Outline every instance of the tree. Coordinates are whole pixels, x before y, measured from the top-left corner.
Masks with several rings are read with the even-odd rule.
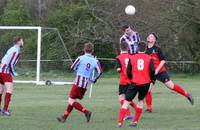
[[[17,0],[8,0],[6,7],[4,8],[4,12],[0,17],[0,21],[1,25],[8,25],[6,26],[11,25],[30,25],[32,24],[34,20],[32,19],[31,18],[24,8],[24,5],[19,2],[21,1]]]
[[[70,51],[70,55],[74,58],[83,53],[82,47],[85,42],[89,41],[95,44],[95,55],[97,55],[101,57],[114,57],[112,44],[106,39],[107,35],[105,34],[103,29],[105,28],[101,22],[100,22],[93,16],[85,5],[81,3],[73,4],[74,3],[70,4],[61,4],[58,9],[54,11],[47,21],[47,25],[51,27],[55,27],[58,28],[61,33],[62,37],[63,37],[67,47]],[[53,47],[57,41],[55,41],[51,43],[47,43],[48,45]],[[57,52],[57,54],[60,54],[59,50],[53,50],[53,52]],[[52,50],[48,55],[50,56],[52,52]],[[52,40],[52,36],[48,38]],[[56,43],[57,45],[60,43]],[[62,55],[61,53],[60,56]]]

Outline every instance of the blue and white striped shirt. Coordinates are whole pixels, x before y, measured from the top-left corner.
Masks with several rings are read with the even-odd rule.
[[[4,56],[1,61],[0,69],[0,73],[12,74],[10,75],[15,76],[17,75],[15,68],[16,65],[19,59],[20,55],[20,47],[19,47],[15,45],[14,46],[10,48]]]
[[[101,66],[98,60],[94,58],[94,56],[88,53],[85,53],[85,54],[77,58],[73,64],[72,63],[71,69],[75,71],[76,73],[76,77],[74,83],[76,85],[82,88],[87,88],[88,83],[89,81],[94,82],[99,78],[102,72]],[[93,78],[93,75],[93,71],[95,71],[95,74]]]
[[[126,41],[128,43],[129,47],[129,52],[130,54],[134,54],[137,53],[138,45],[141,41],[139,36],[138,32],[134,32],[134,30],[130,36],[129,36],[126,34],[123,35],[120,39],[120,43],[123,43],[121,42]]]

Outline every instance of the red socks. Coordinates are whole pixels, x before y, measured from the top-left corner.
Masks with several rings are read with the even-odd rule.
[[[73,109],[74,108],[81,112],[86,113],[89,111],[83,107],[80,103],[76,102],[75,101],[72,105],[68,105],[66,110],[63,116],[63,117],[66,121],[67,118],[70,114]]]
[[[136,113],[134,117],[134,121],[133,119],[134,122],[138,122],[138,121],[140,117],[142,112],[142,108],[137,108]]]
[[[137,106],[133,101],[130,103],[130,106],[132,106],[136,112],[137,109]]]
[[[8,111],[8,108],[11,97],[12,94],[10,93],[6,93],[4,101],[4,111]]]
[[[131,115],[131,112],[129,108],[128,108],[126,112],[127,115]],[[120,100],[120,105],[122,106],[124,102],[124,100]]]
[[[81,112],[86,113],[89,111],[83,107],[80,103],[76,102],[75,101],[72,105],[74,108]]]
[[[152,111],[152,93],[150,92],[148,92],[145,98],[146,102],[147,108],[151,113]]]
[[[73,109],[73,106],[69,105],[68,105],[66,110],[63,116],[65,120],[66,120],[69,115]]]
[[[124,102],[124,100],[120,100],[120,105],[122,106]]]
[[[123,123],[124,116],[126,115],[127,111],[127,109],[121,108],[119,112],[118,123],[118,124],[122,125]]]
[[[174,86],[173,90],[182,95],[186,97],[190,96],[188,95],[190,94],[186,91],[180,86],[176,84],[174,84]]]

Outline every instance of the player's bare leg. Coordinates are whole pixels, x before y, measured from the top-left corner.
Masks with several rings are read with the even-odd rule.
[[[155,85],[152,83],[151,82],[149,90],[146,96],[145,97],[146,105],[147,107],[146,111],[152,113],[152,93]]]
[[[125,116],[124,120],[128,120],[133,118],[133,114],[132,116],[131,112],[129,108],[127,108],[126,118]],[[119,95],[120,106],[122,107],[123,104],[125,100],[125,94],[120,94],[122,95]]]
[[[8,110],[9,104],[11,99],[13,88],[13,83],[9,82],[6,82],[5,84],[6,92],[5,96],[4,103],[3,113],[2,114],[6,116],[10,116],[11,114]]]
[[[136,113],[134,117],[133,122],[130,123],[129,126],[134,127],[136,127],[140,117],[141,117],[142,112],[143,108],[143,100],[139,100],[138,103]]]
[[[130,102],[129,102],[126,100],[125,100],[119,112],[118,123],[116,127],[117,128],[118,128],[122,127],[123,123],[123,120],[127,112],[127,110],[130,104]]]
[[[0,115],[2,111],[1,107],[2,97],[2,96],[4,88],[4,85],[0,83]]]
[[[175,91],[180,94],[184,96],[189,100],[192,105],[194,104],[194,100],[191,94],[189,93],[180,86],[176,84],[175,84],[170,80],[164,84],[166,85],[166,86],[174,91]]]

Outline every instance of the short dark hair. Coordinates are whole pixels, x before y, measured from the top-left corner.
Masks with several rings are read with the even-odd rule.
[[[145,51],[147,47],[146,42],[143,41],[139,43],[138,46],[138,51],[141,52],[145,52]]]
[[[127,25],[123,25],[122,27],[122,31],[125,31],[128,27],[129,29],[129,25],[125,24]]]
[[[128,43],[126,41],[122,41],[120,44],[120,49],[123,51],[128,51],[129,47],[128,48]]]
[[[22,39],[24,38],[21,36],[18,37],[15,37],[13,40],[14,45],[15,44]]]
[[[124,31],[128,28],[130,27],[132,30],[133,26],[129,24],[125,24],[123,25],[122,26],[122,31]]]
[[[94,45],[90,42],[86,42],[84,45],[84,51],[87,53],[93,53],[94,49]]]

